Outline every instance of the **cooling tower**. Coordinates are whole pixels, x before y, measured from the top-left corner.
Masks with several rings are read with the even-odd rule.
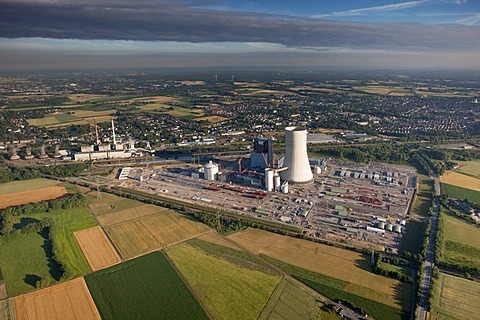
[[[307,153],[307,130],[302,127],[287,127],[285,130],[285,140],[286,146],[285,157],[283,166],[288,168],[287,170],[280,172],[281,177],[283,180],[295,183],[309,182],[313,179],[313,175],[310,166]]]

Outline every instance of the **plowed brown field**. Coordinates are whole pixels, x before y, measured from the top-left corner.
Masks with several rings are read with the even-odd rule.
[[[53,199],[61,196],[67,193],[66,188],[59,186],[53,186],[51,187],[34,190],[3,195],[0,195],[0,209],[23,204],[40,202],[40,201]]]
[[[100,227],[98,226],[75,232],[74,235],[82,250],[92,270],[95,271],[114,265],[122,261],[116,252],[113,246]]]
[[[99,313],[89,292],[83,278],[79,278],[30,293],[15,297],[17,320],[62,320],[66,319],[73,320],[88,320],[92,319],[97,320],[101,319]]]

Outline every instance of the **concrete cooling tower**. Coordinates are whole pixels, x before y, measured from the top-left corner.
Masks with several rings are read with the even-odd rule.
[[[283,166],[288,168],[287,170],[280,172],[281,177],[283,180],[295,183],[309,182],[314,178],[311,170],[307,152],[307,130],[302,127],[285,127],[285,141],[286,145],[285,156]]]

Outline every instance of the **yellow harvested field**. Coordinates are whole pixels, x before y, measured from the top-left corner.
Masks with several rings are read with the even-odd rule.
[[[194,119],[196,121],[207,121],[211,123],[216,123],[224,121],[230,119],[225,117],[219,116],[205,116],[207,117],[202,117]]]
[[[105,230],[112,240],[121,255],[126,259],[133,258],[143,254],[157,250],[163,247],[189,239],[211,230],[211,229],[199,222],[188,218],[172,210],[167,211],[150,215],[137,219],[131,220],[105,227]]]
[[[257,229],[249,228],[227,237],[256,254],[263,254],[284,262],[293,265],[335,278],[363,287],[361,292],[350,292],[393,306],[401,307],[401,304],[396,297],[396,293],[398,289],[400,282],[396,280],[377,275],[369,271],[370,260],[366,259],[359,253],[343,249],[285,236],[279,235]]]
[[[99,226],[94,227],[75,232],[74,235],[82,250],[92,270],[95,271],[120,263],[121,261],[113,246],[103,231]]]
[[[480,191],[480,179],[479,179],[469,176],[455,172],[451,172],[449,171],[440,177],[440,181],[444,183],[460,187],[477,191]]]
[[[40,201],[53,199],[61,196],[67,193],[66,188],[59,186],[51,186],[53,187],[44,188],[40,189],[14,193],[5,195],[0,195],[0,209],[6,208],[10,206],[14,206],[23,204],[40,202]]]
[[[136,98],[129,100],[128,100],[124,102],[139,101],[149,101],[160,102],[168,102],[178,100],[178,98],[167,96],[150,96],[146,97]]]
[[[97,217],[98,222],[103,226],[107,226],[146,216],[156,213],[160,213],[169,210],[167,209],[152,205],[143,205],[141,206],[127,209],[112,213],[106,214],[101,215]]]
[[[206,83],[203,81],[198,81],[188,80],[186,81],[180,81],[180,84],[189,86],[190,85],[202,85]]]
[[[98,311],[90,294],[83,278],[79,278],[69,281],[27,294],[21,295],[14,298],[16,307],[16,312],[17,320],[62,320],[66,319],[73,320],[80,320],[101,319]]]
[[[220,235],[216,232],[212,230],[211,232],[204,234],[197,238],[201,240],[202,240],[216,244],[238,250],[241,250],[236,244],[230,241],[229,241],[222,236]]]

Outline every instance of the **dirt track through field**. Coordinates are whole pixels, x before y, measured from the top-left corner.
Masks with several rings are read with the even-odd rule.
[[[97,226],[79,231],[75,232],[74,235],[82,250],[92,270],[95,271],[120,263],[121,261],[113,246],[101,228]]]
[[[0,195],[0,209],[23,204],[40,202],[40,201],[53,199],[61,196],[67,193],[66,188],[59,186],[53,186],[51,187],[34,190],[3,195]]]
[[[99,313],[89,292],[83,277],[72,280],[27,294],[21,295],[14,298],[16,306],[17,320],[63,320],[67,319],[72,320],[97,320],[101,319]]]

